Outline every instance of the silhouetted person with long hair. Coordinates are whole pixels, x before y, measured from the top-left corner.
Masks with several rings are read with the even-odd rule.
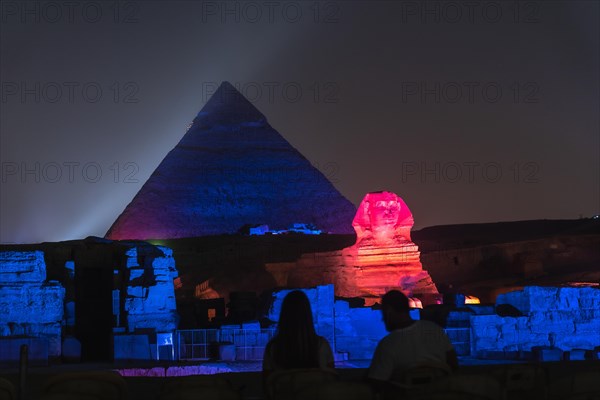
[[[304,292],[296,290],[289,293],[283,300],[276,335],[266,346],[263,361],[263,369],[265,382],[269,373],[278,370],[302,368],[334,368],[334,362],[331,347],[326,339],[316,334],[314,327],[313,318],[309,300]]]

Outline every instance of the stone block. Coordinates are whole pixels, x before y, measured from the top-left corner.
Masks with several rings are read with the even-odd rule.
[[[141,268],[133,267],[129,269],[130,272],[129,277],[130,281],[137,279],[143,276],[146,270],[147,269]]]
[[[334,311],[336,319],[342,318],[348,314],[350,308],[349,306],[349,302],[344,300],[336,300],[334,303]]]
[[[559,310],[578,310],[580,306],[580,297],[583,293],[582,289],[580,288],[563,287],[558,289],[557,297],[557,301],[556,308]]]
[[[458,356],[470,354],[470,328],[451,328],[449,329],[445,329],[446,334],[450,340]]]
[[[0,285],[4,285],[28,283],[38,283],[40,284],[46,280],[46,267],[44,259],[44,252],[39,251],[6,251],[0,252]]]
[[[480,356],[485,352],[502,350],[505,346],[504,339],[502,336],[501,327],[505,319],[496,315],[473,315],[470,317],[471,325],[471,346],[473,355]]]
[[[540,346],[550,346],[556,343],[554,340],[550,341],[550,336],[547,334],[535,334],[528,332],[524,332],[521,337],[521,342],[519,348],[523,351],[527,352],[531,352],[533,347]]]
[[[543,346],[536,346],[532,348],[534,360],[541,362],[555,361],[559,361],[563,360],[563,352],[560,348]]]
[[[172,288],[165,287],[166,285],[161,286],[152,286],[148,288],[148,296],[145,298],[144,305],[146,312],[162,312],[176,309],[174,298],[171,294]]]
[[[221,328],[222,331],[231,330],[237,330],[241,329],[242,326],[239,324],[230,324],[228,325],[222,325]]]
[[[543,311],[557,308],[557,300],[558,288],[550,287],[545,287],[529,286],[521,290],[498,295],[496,301],[496,305],[505,304],[509,304],[513,306],[523,313],[527,314],[534,311]]]
[[[348,359],[357,360],[371,360],[374,352],[379,340],[367,337],[360,337],[352,335],[338,335],[336,338],[336,351],[342,353],[346,353]]]
[[[499,326],[500,330],[500,334],[501,340],[503,344],[504,349],[509,348],[507,347],[518,345],[522,340],[522,332],[519,332],[516,328],[516,322],[513,320],[516,318],[505,318],[505,323]]]
[[[127,297],[124,303],[124,307],[126,311],[129,315],[144,314],[146,313],[145,304],[144,299],[139,297]]]
[[[339,300],[335,302],[335,338],[336,352],[346,354],[347,359],[371,359],[377,344],[387,333],[383,323],[380,310],[374,310],[370,308],[349,308],[348,302]]]
[[[575,322],[584,322],[596,320],[600,320],[600,306],[596,309],[585,309],[579,310],[579,311],[576,315],[576,317]]]
[[[600,337],[600,319],[594,319],[589,321],[581,322],[574,322],[575,330],[575,335],[584,335],[596,333]]]
[[[530,310],[529,300],[525,291],[521,290],[522,291],[516,291],[500,294],[497,296],[495,304],[497,306],[504,304],[509,304],[516,308],[524,314],[529,312]]]
[[[600,334],[597,332],[591,332],[591,333],[571,335],[556,335],[554,341],[555,346],[559,347],[565,350],[570,350],[576,348],[593,348],[596,346],[600,345]]]
[[[50,357],[60,357],[62,350],[62,340],[61,336],[62,330],[60,322],[56,322],[54,323],[48,323],[39,325],[30,336],[41,337],[45,337],[48,341],[48,353]]]
[[[114,335],[114,360],[151,360],[151,353],[148,335],[144,334],[131,334],[127,335]]]
[[[503,351],[504,345],[502,342],[497,339],[482,338],[478,338],[472,337],[471,347],[473,355],[477,355],[484,351]]]
[[[334,345],[334,338],[335,334],[334,329],[335,323],[333,318],[328,319],[321,319],[316,327],[316,331],[318,335],[322,336],[329,341],[332,346]]]
[[[575,312],[571,311],[546,311],[542,312],[532,312],[529,316],[529,325],[532,333],[553,333],[557,335],[569,335],[574,333],[575,329],[574,320],[575,316]]]
[[[259,331],[246,331],[244,336],[246,337],[244,338],[237,339],[235,344],[239,346],[258,346],[260,338],[259,339],[260,333]]]
[[[472,313],[468,311],[449,311],[446,321],[446,327],[470,327],[470,317]]]
[[[384,337],[387,333],[385,326],[382,320],[381,313],[379,310],[373,310],[370,308],[356,308],[354,309],[350,309],[349,318],[352,329],[359,337],[367,337],[377,341]]]
[[[260,328],[260,323],[256,321],[252,322],[250,322],[242,323],[242,329],[249,330],[253,330],[260,331],[261,327]]]
[[[236,346],[233,344],[228,344],[222,343],[220,344],[219,345],[219,360],[224,361],[235,361],[236,359]]]
[[[533,286],[524,288],[529,304],[529,310],[524,312],[528,313],[537,311],[541,311],[558,309],[558,295],[559,289],[554,287],[541,287]]]
[[[44,341],[45,351],[46,354],[52,357],[56,357],[60,356],[62,347],[61,342],[61,333],[62,331],[60,322],[53,322],[51,323],[45,323],[41,324],[37,323],[22,323],[18,324],[12,323],[8,324],[3,331],[7,333],[4,337],[8,339],[12,337],[16,339],[19,337],[26,337],[31,339],[38,338]]]
[[[0,338],[0,365],[13,366],[18,365],[20,357],[20,350],[22,345],[27,345],[28,349],[28,354],[29,364],[33,366],[46,365],[48,364],[49,352],[49,346],[47,338],[40,337],[36,338]]]
[[[421,309],[410,309],[409,313],[410,317],[414,320],[420,320],[421,318]]]
[[[589,309],[596,309],[600,308],[600,290],[595,288],[574,288],[566,287],[562,288],[529,286],[520,291],[516,291],[502,294],[497,297],[496,304],[511,304],[522,312],[526,314],[533,312],[541,312],[550,310],[571,311],[577,311]]]
[[[504,318],[496,315],[472,315],[470,318],[470,322],[474,337],[486,337],[497,338],[500,333],[500,326],[504,323]]]
[[[127,296],[134,297],[143,298],[147,297],[148,293],[148,289],[147,287],[139,286],[128,286],[127,289]]]
[[[137,329],[154,329],[160,332],[167,332],[176,330],[179,318],[176,312],[167,312],[165,313],[159,313],[151,314],[147,313],[139,314],[131,314],[127,316],[127,322],[130,333]]]
[[[260,335],[258,337],[258,346],[266,347],[269,341],[271,336],[270,334],[265,332],[266,333],[260,333]]]
[[[264,354],[264,349],[255,347],[236,347],[236,360],[258,360],[262,361]]]
[[[162,255],[166,258],[170,258],[170,260],[173,260],[173,251],[171,248],[164,246],[155,246],[164,254]],[[173,264],[172,264],[173,266],[175,265]]]
[[[568,360],[573,361],[582,361],[587,359],[587,355],[590,351],[583,349],[572,349],[567,353]]]
[[[64,313],[63,304],[65,291],[63,287],[59,285],[39,285],[27,284],[18,286],[4,286],[0,287],[0,324],[13,323],[43,323],[61,321]]]
[[[81,342],[73,336],[66,336],[62,343],[62,356],[65,361],[74,362],[79,362],[81,358]]]
[[[579,288],[579,310],[600,310],[600,289],[587,287],[585,288]]]
[[[127,257],[126,264],[127,269],[134,267],[138,267],[139,265],[137,256],[138,254],[137,247],[133,247],[129,249],[125,253]]]

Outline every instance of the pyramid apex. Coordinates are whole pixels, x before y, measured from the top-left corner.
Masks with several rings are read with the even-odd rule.
[[[261,120],[266,120],[263,114],[248,100],[244,96],[235,86],[228,81],[223,81],[213,93],[205,93],[211,96],[200,111],[197,116],[201,118],[217,118],[224,122],[236,116],[231,122],[239,122],[239,117],[241,117],[249,122]]]
[[[241,94],[233,84],[228,81],[222,81],[214,93],[211,97],[211,99],[214,95],[225,92],[228,93],[238,93],[241,97],[242,95]]]
[[[223,80],[219,86],[219,88],[223,87],[223,86],[227,87],[228,86],[232,88],[235,88],[229,81],[225,80],[224,82]]]

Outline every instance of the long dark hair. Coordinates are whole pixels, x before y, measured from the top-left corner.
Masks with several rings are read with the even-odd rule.
[[[319,367],[319,361],[318,356],[319,348],[318,337],[314,329],[313,318],[310,303],[305,293],[299,290],[294,290],[284,298],[281,309],[277,333],[273,341],[273,354],[275,362],[280,366],[287,369],[294,368],[315,368]]]

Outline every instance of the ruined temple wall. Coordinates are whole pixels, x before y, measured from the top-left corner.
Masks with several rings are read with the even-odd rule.
[[[301,289],[309,299],[313,313],[316,332],[328,339],[337,359],[342,360],[346,359],[359,360],[371,359],[378,343],[387,334],[380,310],[369,307],[350,307],[349,301],[341,300],[335,300],[333,285],[324,285],[313,288]],[[274,293],[274,299],[267,318],[273,321],[278,321],[280,311],[283,300],[290,290],[282,290]],[[420,310],[414,308],[411,313],[412,319],[420,319]]]
[[[307,296],[311,305],[315,327],[318,334],[326,338],[335,349],[334,295],[334,289],[333,285],[323,285],[312,288],[301,289]],[[271,321],[278,322],[279,316],[281,310],[281,306],[285,297],[291,290],[275,291],[272,305],[267,316]]]
[[[591,350],[600,345],[600,289],[590,288],[564,288],[531,286],[522,290],[499,295],[496,304],[510,304],[525,315],[518,317],[503,317],[496,315],[479,315],[471,316],[472,350],[474,356],[482,356],[490,352],[528,352],[537,346],[553,346],[565,351],[576,349]]]
[[[46,282],[46,268],[43,251],[8,251],[0,253],[0,338],[32,337],[48,340],[48,356],[61,356],[61,337],[62,331],[61,324],[63,317],[63,306],[65,290],[57,281]]]
[[[129,332],[133,332],[137,329],[144,328],[152,328],[159,332],[172,332],[177,328],[178,316],[176,309],[175,294],[173,281],[178,275],[172,250],[163,246],[151,247],[151,254],[143,254],[148,253],[147,248],[133,247],[126,252],[126,267],[129,273],[129,278],[127,282],[124,310],[127,315],[127,327]],[[155,249],[160,250],[157,255]],[[140,264],[140,259],[145,260]]]
[[[139,329],[153,329],[157,332],[172,332],[176,329],[179,318],[176,310],[175,293],[173,280],[178,276],[171,248],[140,243],[113,243],[93,238],[85,241],[44,244],[44,250],[0,251],[0,361],[18,359],[20,344],[29,343],[32,357],[44,358],[62,355],[62,337],[76,331],[78,322],[75,317],[76,299],[75,275],[79,269],[98,268],[110,270],[113,276],[112,285],[105,290],[120,290],[120,304],[118,308],[124,327],[121,332],[134,332]],[[115,336],[115,357],[128,345],[119,337]],[[60,277],[63,284],[47,280],[46,260],[50,259],[49,276]],[[151,353],[146,335],[146,346],[142,352],[147,359]],[[113,302],[113,312],[117,312],[116,302]],[[22,338],[35,338],[34,342],[26,340]]]

